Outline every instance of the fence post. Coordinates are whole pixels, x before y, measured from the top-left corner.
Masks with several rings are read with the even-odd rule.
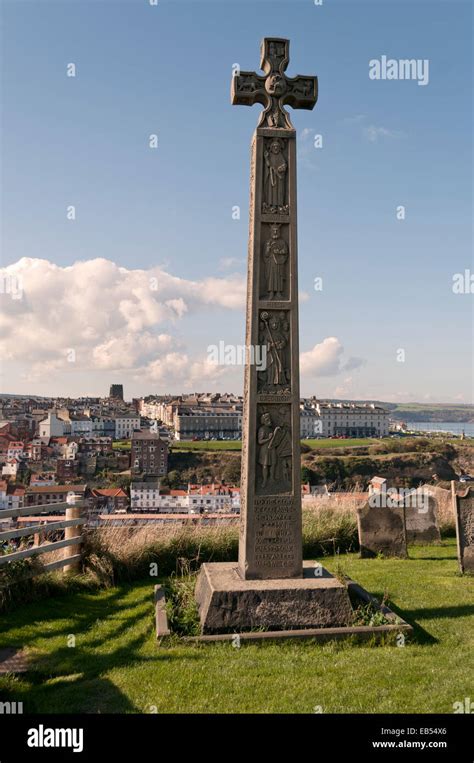
[[[83,501],[76,498],[72,504],[66,508],[66,520],[81,518],[83,505]],[[74,526],[65,527],[65,540],[73,538],[82,533],[82,525]],[[65,554],[64,558],[68,558],[76,555],[80,553],[81,549],[81,545],[73,545],[65,548]],[[78,572],[80,568],[80,561],[76,561],[72,563],[64,566],[64,573],[74,572]]]

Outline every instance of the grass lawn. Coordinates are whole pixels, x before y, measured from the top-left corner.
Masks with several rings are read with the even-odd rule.
[[[172,441],[171,446],[172,452],[189,451],[241,451],[241,441],[237,440],[222,441],[212,440],[207,441],[203,440],[198,441]]]
[[[121,441],[116,441],[112,442],[112,449],[115,450],[121,450],[126,451],[131,450],[131,440],[123,440]]]
[[[383,438],[379,439],[371,438],[354,438],[340,439],[323,438],[319,439],[312,439],[302,440],[303,443],[312,449],[323,448],[352,447],[373,445],[385,442],[392,442],[391,438]]]
[[[198,441],[171,441],[171,448],[173,452],[204,451],[204,452],[221,451],[240,451],[242,444],[240,440],[222,441],[207,441],[202,440]],[[389,437],[387,438],[359,438],[337,439],[326,438],[301,440],[303,443],[313,449],[340,448],[376,445],[382,443],[394,443],[393,439]],[[126,450],[130,448],[130,441],[128,444],[118,443],[113,443],[113,448]],[[458,438],[455,444],[473,444],[474,440],[468,440],[462,441]],[[432,440],[441,441],[445,440],[449,442],[450,438],[434,438],[433,436]]]
[[[157,646],[155,641],[151,581],[144,581],[95,593],[84,593],[38,601],[1,617],[0,646],[12,645],[25,646],[37,660],[33,671],[26,675],[0,677],[0,700],[24,701],[24,713],[133,712],[210,712],[214,713],[253,712],[312,713],[320,705],[323,712],[452,713],[453,703],[472,696],[472,656],[474,645],[474,578],[457,574],[455,542],[447,539],[441,546],[410,547],[410,560],[360,560],[355,554],[321,560],[332,571],[337,566],[379,597],[387,590],[392,607],[416,627],[413,639],[404,646],[299,643],[243,644],[239,649],[227,644]],[[77,638],[75,647],[67,646],[70,636]]]
[[[348,447],[373,445],[382,442],[393,442],[390,438],[377,439],[371,438],[363,438],[341,439],[322,438],[320,439],[310,439],[301,441],[312,449],[317,448],[327,448]],[[241,449],[241,441],[214,441],[181,441],[172,443],[172,449],[174,452],[194,450],[206,451],[227,450],[235,451]]]

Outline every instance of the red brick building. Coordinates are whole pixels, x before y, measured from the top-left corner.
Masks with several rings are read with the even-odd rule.
[[[62,481],[74,479],[78,474],[79,468],[79,464],[76,459],[72,459],[58,458],[56,464],[56,473],[59,481]]]
[[[158,435],[146,430],[142,430],[139,432],[134,432],[131,442],[131,466],[132,474],[141,474],[145,476],[162,477],[166,475],[168,470],[168,444],[164,441],[160,439]]]

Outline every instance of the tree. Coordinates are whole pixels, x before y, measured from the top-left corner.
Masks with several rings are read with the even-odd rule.
[[[169,486],[173,489],[177,489],[179,488],[181,483],[180,474],[177,470],[173,470],[168,473],[167,478]]]
[[[314,482],[314,472],[306,466],[303,465],[301,468],[301,480],[302,484],[307,484],[305,483],[313,484]]]

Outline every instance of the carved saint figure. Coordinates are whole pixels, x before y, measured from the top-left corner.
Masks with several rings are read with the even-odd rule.
[[[280,224],[274,224],[270,226],[271,236],[265,245],[264,257],[266,280],[267,292],[270,299],[282,299],[283,295],[286,272],[286,264],[288,257],[288,247],[286,243],[280,236]]]
[[[281,386],[286,384],[287,380],[286,364],[284,358],[284,354],[288,341],[280,319],[276,316],[269,317],[268,312],[262,312],[261,319],[265,328],[265,338],[267,363],[266,374],[266,381],[268,385],[275,386]]]
[[[276,447],[277,451],[277,458],[281,461],[282,471],[282,475],[284,482],[291,482],[292,445],[290,432],[287,426],[285,425],[281,427],[281,432],[278,443]]]
[[[273,428],[271,417],[269,413],[264,413],[261,417],[261,425],[258,430],[257,439],[259,447],[258,456],[258,462],[262,469],[262,488],[265,488],[269,477],[274,482],[276,478],[276,471],[278,463],[278,455],[274,445],[275,438],[281,430],[279,426]]]
[[[283,144],[280,138],[276,138],[271,141],[269,149],[264,150],[265,169],[264,188],[265,203],[270,207],[276,208],[276,211],[285,205],[287,163],[283,153]]]

